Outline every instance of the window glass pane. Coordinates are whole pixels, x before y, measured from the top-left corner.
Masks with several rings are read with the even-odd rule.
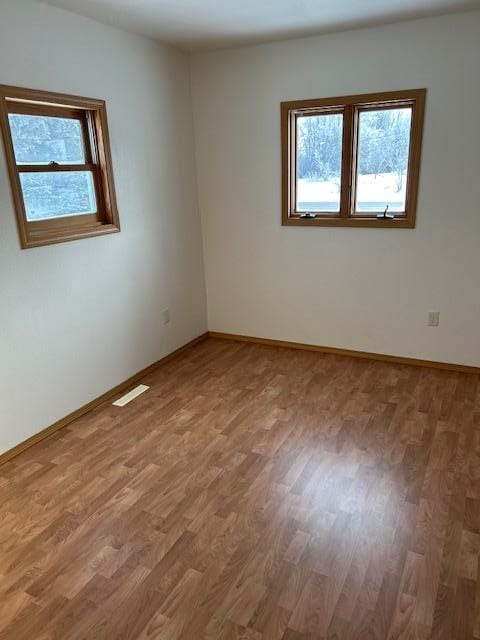
[[[362,111],[359,115],[359,132],[357,178],[356,211],[361,213],[374,212],[384,212],[387,206],[389,211],[393,213],[405,213],[407,177],[412,110],[409,106],[404,108]]]
[[[20,114],[9,114],[9,120],[16,160],[17,164],[47,164],[53,161],[58,163],[77,164],[85,163],[82,127],[80,120],[68,118],[26,115]]]
[[[20,173],[21,182],[27,217],[27,221],[32,221],[69,216],[95,213],[97,209],[93,177],[91,172],[72,171],[68,172],[63,171],[59,172],[38,172]]]
[[[325,212],[339,212],[340,208],[343,114],[323,114],[325,115],[302,116],[297,118],[297,194],[296,211]]]

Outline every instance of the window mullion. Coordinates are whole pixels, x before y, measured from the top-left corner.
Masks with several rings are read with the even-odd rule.
[[[341,191],[340,214],[340,218],[349,218],[351,215],[352,187],[353,177],[353,169],[352,165],[353,161],[354,107],[352,105],[346,105],[344,109],[342,157]]]

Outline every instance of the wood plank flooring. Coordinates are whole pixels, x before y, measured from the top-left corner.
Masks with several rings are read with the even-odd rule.
[[[209,339],[157,370],[142,381],[152,388],[123,409],[106,404],[0,468],[0,640],[480,640],[480,376],[470,375],[263,346]]]

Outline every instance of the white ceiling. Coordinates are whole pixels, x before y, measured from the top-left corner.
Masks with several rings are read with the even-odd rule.
[[[384,23],[430,15],[435,15],[480,8],[480,0],[44,0],[48,3],[126,29],[146,35],[190,51],[225,47],[297,36],[338,31],[354,27]]]

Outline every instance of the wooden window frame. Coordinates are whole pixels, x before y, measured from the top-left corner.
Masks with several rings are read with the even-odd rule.
[[[89,237],[119,232],[120,228],[119,216],[116,201],[105,101],[101,100],[9,86],[0,84],[0,126],[3,138],[21,247],[24,249]],[[50,116],[75,119],[81,122],[85,155],[85,164],[17,164],[8,117],[9,113]],[[87,171],[92,173],[93,177],[97,209],[93,214],[76,215],[33,221],[27,219],[26,211],[20,177],[20,173],[37,172],[50,172]]]
[[[416,214],[426,93],[426,89],[410,90],[354,95],[322,99],[315,99],[281,102],[282,179],[282,225],[292,226],[323,226],[397,228],[415,228]],[[396,214],[393,219],[377,218],[377,212],[365,214],[355,212],[356,185],[358,148],[358,129],[359,113],[366,110],[396,108],[408,105],[412,110],[412,119],[408,165],[405,212],[401,214]],[[301,218],[296,208],[296,121],[298,116],[343,113],[342,167],[341,172],[340,210],[338,214],[315,212],[315,218]]]

